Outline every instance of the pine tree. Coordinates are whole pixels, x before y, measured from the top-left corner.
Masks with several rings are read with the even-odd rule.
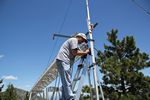
[[[4,100],[18,100],[16,91],[13,85],[11,84],[9,84],[4,94]]]
[[[0,87],[0,100],[2,100],[3,94],[4,93],[1,93],[2,90],[4,86],[5,85],[1,83],[3,83],[3,79],[1,79],[0,82],[0,84],[2,84]]]
[[[24,100],[29,100],[29,92],[26,92],[26,95]]]
[[[150,59],[148,54],[144,52],[141,52],[139,48],[136,47],[136,44],[134,39],[133,36],[127,36],[125,37],[121,40],[117,39],[117,36],[118,30],[116,30],[112,29],[112,31],[107,33],[108,38],[107,39],[110,43],[110,45],[104,45],[105,50],[103,51],[99,51],[98,54],[97,63],[100,67],[101,69],[100,71],[104,74],[103,78],[103,82],[104,81],[102,86],[105,93],[105,97],[109,98],[111,100],[150,100],[150,77],[144,75],[141,71],[142,69],[150,67]]]
[[[90,94],[89,96],[90,92],[90,87],[88,85],[84,85],[86,86],[83,86],[82,90],[82,94],[80,98],[82,100],[90,100]],[[88,95],[85,95],[86,94]]]
[[[4,88],[4,83],[1,87],[0,85],[0,91],[1,93],[3,86]],[[3,79],[1,79],[0,82],[1,85],[3,83]]]
[[[84,93],[90,93],[90,87],[88,85],[84,85],[86,86],[83,86],[82,91]]]

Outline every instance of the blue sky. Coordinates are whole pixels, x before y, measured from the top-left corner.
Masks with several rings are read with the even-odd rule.
[[[85,0],[0,0],[0,69],[0,78],[7,78],[4,81],[5,84],[12,83],[16,86],[23,89],[30,90],[40,76],[48,65],[53,59],[56,55],[61,45],[64,41],[64,39],[57,39],[58,41],[52,39],[53,33],[58,33],[58,32],[69,35],[73,34],[75,32],[87,32],[86,18],[85,5]],[[95,44],[98,49],[103,50],[104,43],[108,43],[106,40],[106,32],[110,31],[113,28],[117,28],[119,31],[118,37],[121,39],[125,36],[129,35],[133,35],[136,40],[137,45],[141,50],[143,52],[150,54],[150,47],[149,45],[150,41],[149,36],[150,38],[150,15],[147,14],[133,3],[132,0],[90,0],[91,16],[91,21],[94,23],[98,22],[99,24],[95,30],[93,36],[95,40]],[[135,0],[142,6],[150,12],[150,0]],[[150,75],[149,73],[150,69],[146,69],[143,71],[145,75]],[[65,15],[66,17],[63,27],[61,27]]]

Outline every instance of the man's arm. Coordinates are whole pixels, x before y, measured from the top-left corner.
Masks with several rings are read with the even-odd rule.
[[[89,53],[90,53],[90,49],[85,50],[87,51],[82,51],[78,49],[73,49],[72,52],[73,55],[76,56],[83,56]]]

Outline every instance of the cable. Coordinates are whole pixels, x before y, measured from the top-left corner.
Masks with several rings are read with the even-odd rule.
[[[71,1],[69,3],[67,9],[64,16],[63,20],[59,29],[59,32],[61,32],[63,28],[65,22],[70,8],[73,0],[69,0]],[[58,38],[54,43],[51,48],[53,48],[51,50],[50,57],[49,57],[47,66],[48,66],[51,59],[54,53],[52,52],[54,51],[57,44]],[[49,68],[47,67],[44,72]]]
[[[69,3],[66,11],[64,17],[60,26],[58,30],[59,34],[62,30],[68,15],[70,8],[72,4],[72,1],[74,0],[70,0],[70,2]],[[49,62],[51,59],[54,53],[52,52],[55,51],[56,46],[58,41],[58,39],[57,37],[52,47],[51,53],[50,56],[48,63],[49,65]]]
[[[147,10],[142,6],[135,0],[131,0],[134,4],[142,10],[149,15],[150,15],[150,12]]]
[[[72,1],[74,0],[70,0],[70,2],[69,3],[66,11],[62,22],[58,32],[60,33],[63,27],[65,22],[68,15],[68,13],[72,4]]]
[[[72,3],[72,0],[70,0],[70,2],[69,3],[66,11],[62,22],[58,31],[60,33],[62,30],[65,22],[68,15],[68,13]],[[48,65],[54,53],[52,52],[54,51],[58,41],[58,39],[57,37],[52,47],[52,50],[50,51],[52,51],[50,55],[50,57],[47,65]],[[57,74],[57,78],[55,82],[55,87],[57,85],[58,73]],[[60,83],[60,78],[58,81],[58,86]],[[53,92],[53,96],[55,93],[55,89]],[[53,98],[53,97],[52,96],[52,98]]]

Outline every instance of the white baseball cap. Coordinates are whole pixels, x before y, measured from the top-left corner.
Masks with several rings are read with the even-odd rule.
[[[78,33],[76,36],[76,37],[79,36],[86,40],[87,41],[86,35],[83,33]]]

